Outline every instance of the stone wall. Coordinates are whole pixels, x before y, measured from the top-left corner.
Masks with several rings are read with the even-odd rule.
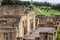
[[[25,6],[24,8],[24,6],[16,5],[6,5],[4,6],[0,6],[0,15],[16,15],[14,16],[19,15],[19,16],[24,13]]]
[[[5,40],[16,40],[16,28],[18,28],[19,18],[12,16],[0,16],[0,33],[3,33],[0,35],[3,35],[2,39]]]
[[[0,31],[3,31],[1,33],[3,32],[3,34],[1,35],[6,36],[6,37],[3,37],[4,40],[18,40],[16,38],[18,38],[19,37],[20,38],[20,37],[24,37],[25,35],[24,35],[25,33],[24,32],[27,31],[26,35],[29,35],[32,30],[35,30],[35,15],[33,10],[32,11],[28,9],[28,11],[25,6],[20,6],[20,5],[4,5],[4,6],[0,6]],[[26,26],[26,30],[24,30]],[[31,27],[31,25],[33,26]],[[25,22],[23,23],[23,22]],[[6,38],[6,37],[8,37]],[[25,23],[26,23],[26,24]],[[12,38],[11,38],[12,37]],[[14,37],[14,38],[13,38]]]
[[[48,16],[42,15],[38,15],[40,16],[36,16],[36,21],[37,19],[36,23],[37,21],[36,25],[39,27],[57,27],[59,25],[60,21],[59,22],[60,18],[60,15],[52,15]]]

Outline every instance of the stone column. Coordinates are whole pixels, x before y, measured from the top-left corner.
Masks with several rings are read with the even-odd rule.
[[[48,38],[47,36],[47,40],[49,40],[49,34],[47,34]]]
[[[23,24],[23,20],[21,16],[20,20],[18,30],[19,28],[18,33],[18,37],[22,38],[24,35],[24,31]]]
[[[53,34],[53,40],[56,40],[57,38],[57,33],[55,31]]]
[[[27,35],[31,34],[30,33],[31,28],[30,27],[30,22],[29,13],[27,16]]]
[[[55,40],[55,36],[53,32],[53,40]]]
[[[38,19],[38,28],[39,26],[39,17]]]
[[[4,40],[4,33],[2,32],[0,32],[0,40]]]
[[[58,32],[56,30],[55,39],[57,39],[57,36]]]
[[[57,31],[59,31],[59,26],[57,26]]]
[[[36,29],[35,24],[35,16],[34,14],[33,21],[33,30],[35,30]]]

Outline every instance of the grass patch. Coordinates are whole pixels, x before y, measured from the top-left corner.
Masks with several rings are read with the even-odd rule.
[[[47,16],[52,14],[55,14],[55,15],[60,15],[60,11],[57,10],[54,10],[55,9],[47,8],[47,7],[43,7],[42,5],[41,8],[40,7],[34,8],[35,9],[35,13],[36,15],[40,15],[41,13],[37,9],[41,10],[43,15],[47,15]],[[43,9],[41,9],[43,7]],[[45,8],[45,9],[44,9]]]
[[[57,10],[47,10],[49,11],[45,10],[43,12],[47,15],[55,14],[56,15],[60,15],[60,12]]]
[[[57,38],[57,40],[60,40],[60,33],[58,33]]]

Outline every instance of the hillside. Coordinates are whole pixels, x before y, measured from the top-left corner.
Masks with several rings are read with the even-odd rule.
[[[44,7],[40,6],[42,7],[34,7],[35,13],[37,15],[42,15],[40,14],[47,15],[52,15],[50,14],[60,15],[60,11],[53,9],[52,9],[49,7]]]

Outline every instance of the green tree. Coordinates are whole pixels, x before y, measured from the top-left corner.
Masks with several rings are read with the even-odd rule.
[[[15,3],[15,1],[20,1],[18,0],[2,0],[2,3],[0,4],[5,5],[14,5]]]

